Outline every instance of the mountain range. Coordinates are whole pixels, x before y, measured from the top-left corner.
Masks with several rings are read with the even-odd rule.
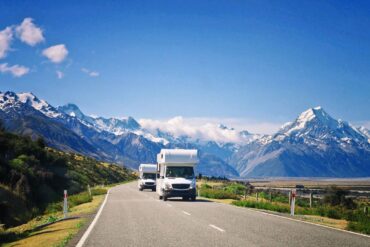
[[[200,161],[197,167],[197,172],[210,176],[224,176],[233,178],[266,177],[370,177],[370,131],[363,127],[357,128],[344,121],[334,119],[321,107],[310,108],[302,113],[292,122],[285,124],[274,135],[262,135],[252,134],[246,130],[239,132],[222,124],[218,125],[221,130],[230,131],[238,136],[238,142],[227,141],[221,142],[212,140],[196,139],[189,136],[177,136],[173,134],[159,129],[151,130],[143,128],[133,117],[121,118],[106,118],[86,115],[76,105],[72,104],[56,107],[30,93],[23,93],[5,92],[0,94],[0,119],[7,130],[24,135],[28,135],[32,138],[43,137],[47,145],[64,151],[81,153],[95,158],[128,166],[136,170],[140,163],[155,163],[157,154],[161,148],[199,148]]]

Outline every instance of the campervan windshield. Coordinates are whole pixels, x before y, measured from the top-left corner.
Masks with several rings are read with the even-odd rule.
[[[144,173],[142,176],[143,179],[150,179],[155,180],[156,178],[156,174],[154,173]]]
[[[169,178],[176,178],[180,177],[183,178],[190,179],[194,178],[194,171],[193,167],[182,167],[176,166],[170,167],[170,166],[166,168],[166,177]]]

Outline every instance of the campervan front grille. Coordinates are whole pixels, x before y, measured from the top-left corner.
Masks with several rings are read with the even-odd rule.
[[[172,184],[172,187],[175,189],[189,189],[190,185],[191,184]]]
[[[154,182],[147,182],[144,184],[149,185],[154,185]]]

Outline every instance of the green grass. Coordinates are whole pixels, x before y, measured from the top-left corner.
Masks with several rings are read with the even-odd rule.
[[[290,211],[290,207],[287,205],[276,204],[267,202],[251,201],[234,201],[232,204],[237,206],[253,208],[261,209],[279,212],[284,213],[289,213]]]
[[[105,194],[107,193],[107,189],[103,188],[93,188],[95,189],[91,189],[91,192],[92,196]]]
[[[239,198],[238,196],[230,192],[224,190],[216,189],[201,189],[200,192],[200,196],[208,198],[219,199],[233,199],[238,200]]]

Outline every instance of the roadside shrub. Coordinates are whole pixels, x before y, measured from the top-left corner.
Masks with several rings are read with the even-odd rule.
[[[48,204],[45,210],[45,212],[46,214],[60,212],[63,210],[63,206],[62,202],[57,202],[59,203],[52,203]]]
[[[245,186],[241,184],[236,183],[232,183],[234,184],[231,184],[225,187],[225,190],[230,193],[233,193],[239,195],[243,195],[245,191]]]
[[[347,227],[348,230],[356,231],[357,232],[361,232],[366,234],[370,234],[370,216],[361,213],[357,215],[357,221],[350,221]]]
[[[207,184],[202,184],[200,188],[203,189],[210,189],[213,187]]]
[[[326,216],[333,219],[340,219],[342,218],[340,212],[337,210],[333,208],[329,208],[326,213]]]
[[[287,213],[290,212],[290,207],[287,205],[283,205],[265,202],[249,201],[236,201],[231,204],[233,204],[237,206],[253,208],[262,209],[279,212],[283,213]]]
[[[219,190],[205,189],[201,189],[200,191],[200,195],[207,198],[220,199],[233,199],[237,200],[239,199],[237,195],[224,190]]]
[[[95,189],[91,189],[91,192],[92,196],[98,195],[102,195],[107,193],[107,189],[103,188],[93,188]]]
[[[78,194],[70,196],[68,199],[69,199],[69,207],[73,207],[84,203],[90,202],[92,201],[92,197],[87,193],[89,192],[83,192]]]

